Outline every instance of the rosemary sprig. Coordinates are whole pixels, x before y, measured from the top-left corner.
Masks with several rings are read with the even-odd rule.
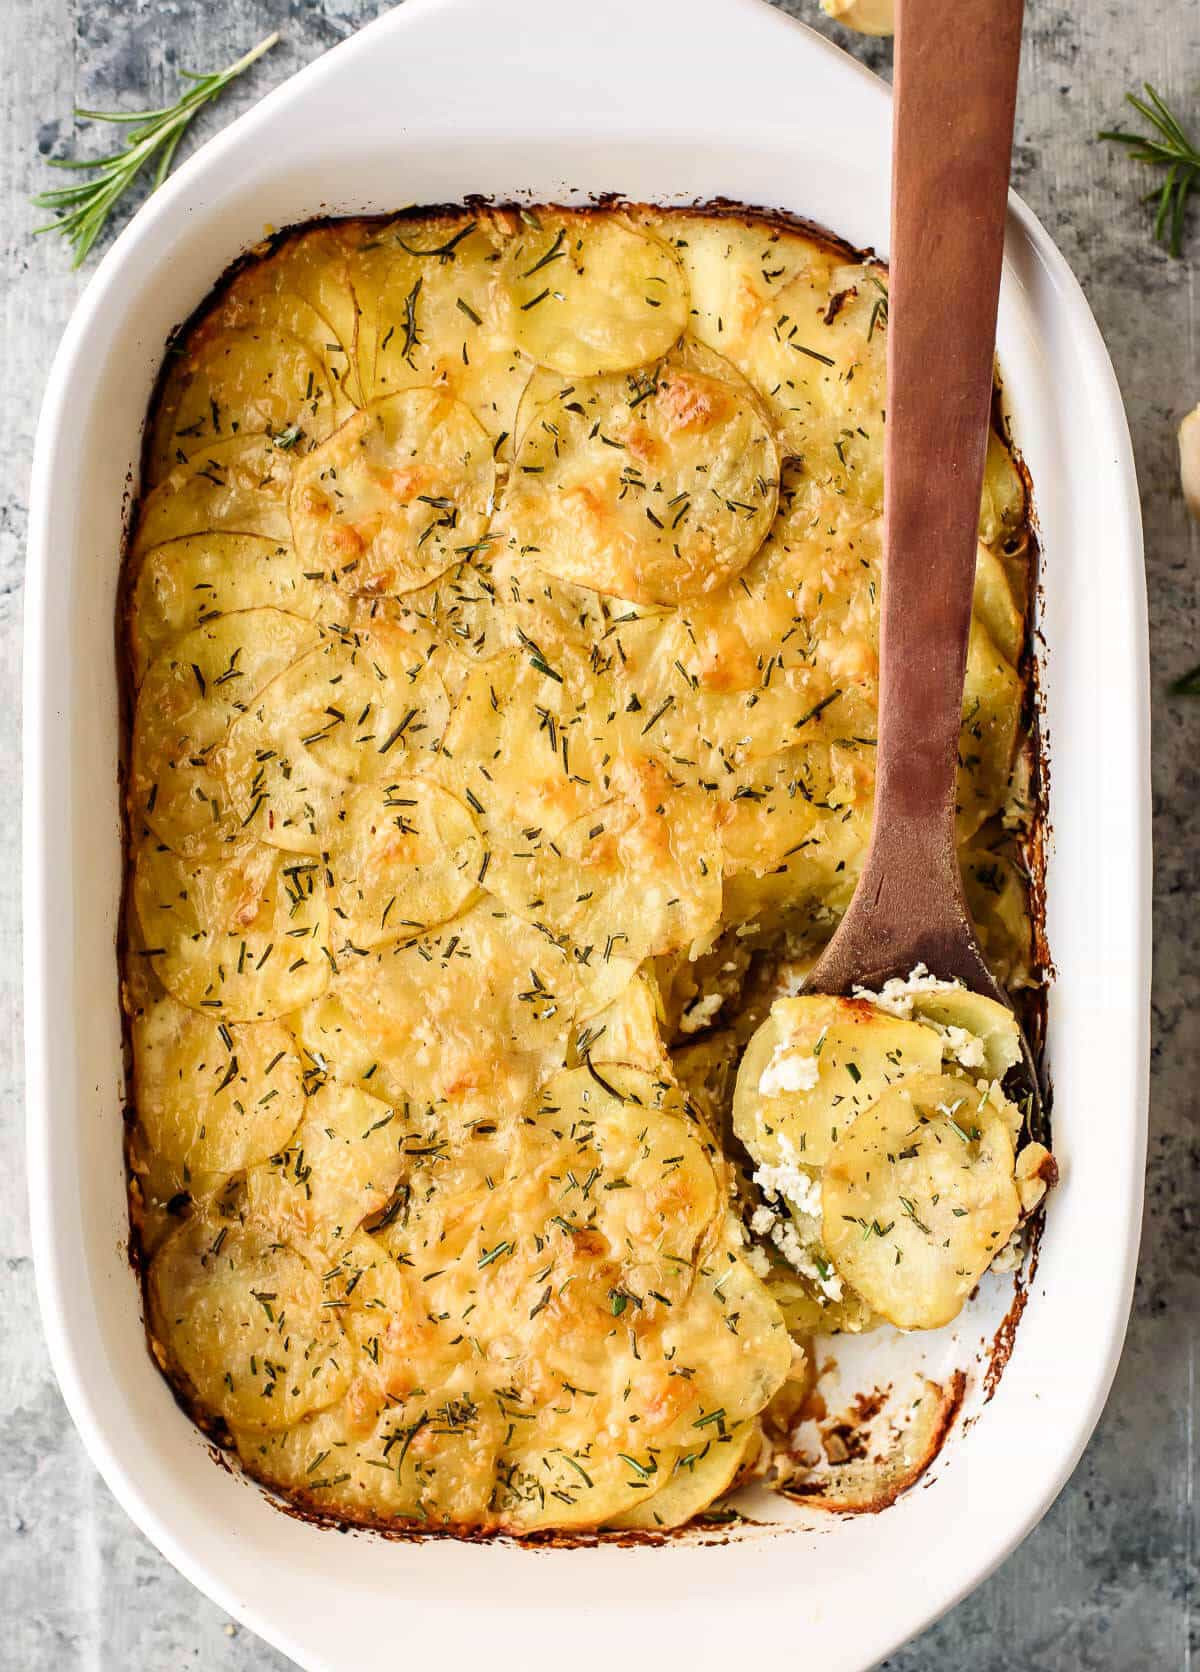
[[[1144,85],[1145,99],[1132,92],[1125,95],[1127,102],[1149,122],[1154,131],[1149,135],[1107,129],[1099,134],[1100,139],[1125,145],[1133,159],[1167,169],[1166,179],[1142,198],[1146,202],[1157,202],[1153,234],[1156,241],[1165,242],[1171,255],[1177,257],[1181,254],[1185,211],[1190,192],[1200,179],[1200,153],[1180,122],[1149,83]]]
[[[64,188],[42,192],[31,200],[36,207],[54,211],[56,218],[35,232],[57,231],[67,238],[74,251],[73,267],[81,266],[117,202],[152,160],[157,158],[152,189],[158,188],[169,173],[179,142],[195,114],[278,42],[278,32],[267,37],[225,70],[206,75],[179,72],[191,85],[172,106],[144,112],[106,112],[76,108],[76,118],[130,126],[126,148],[105,157],[87,160],[49,158],[50,166],[85,172],[89,177]]]

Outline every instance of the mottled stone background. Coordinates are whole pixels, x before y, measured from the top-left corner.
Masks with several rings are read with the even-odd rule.
[[[1196,894],[1200,812],[1200,702],[1168,697],[1167,681],[1200,659],[1200,530],[1189,523],[1177,486],[1174,426],[1200,395],[1197,330],[1200,209],[1193,216],[1191,260],[1173,261],[1151,244],[1139,170],[1092,136],[1120,115],[1123,90],[1149,79],[1200,129],[1200,3],[1031,0],[1018,121],[1016,181],[1081,278],[1113,355],[1133,426],[1146,528],[1154,692],[1155,1022],[1148,1211],[1134,1316],[1110,1406],[1073,1480],[1041,1526],[996,1575],[938,1626],[887,1663],[896,1672],[1132,1672],[1150,1668],[1190,1669],[1198,1637],[1192,1614],[1196,1550],[1194,1370],[1200,1307],[1196,1112],[1200,1065],[1200,907]],[[0,1667],[25,1672],[202,1667],[207,1672],[273,1672],[290,1664],[225,1618],[162,1560],[117,1507],[91,1467],[69,1422],[49,1370],[38,1322],[28,1241],[23,1165],[17,818],[21,588],[33,426],[50,357],[82,283],[58,240],[30,236],[40,217],[26,199],[48,180],[43,157],[110,139],[112,130],[74,134],[71,107],[146,107],[174,99],[177,67],[215,69],[276,27],[284,42],[197,125],[199,138],[382,9],[382,0],[0,0],[0,296],[4,343],[0,398],[0,778],[7,806],[0,830],[0,1638]],[[820,18],[815,0],[784,2],[886,73],[891,47],[862,43]]]

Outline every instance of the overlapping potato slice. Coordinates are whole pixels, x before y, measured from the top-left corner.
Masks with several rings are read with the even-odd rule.
[[[755,327],[778,316],[777,297],[793,282],[804,276],[815,295],[830,295],[830,277],[842,260],[830,247],[796,231],[767,226],[729,214],[710,219],[685,213],[666,214],[657,228],[671,243],[683,266],[690,293],[689,330],[706,344],[740,365]]]
[[[248,1171],[247,1187],[250,1209],[263,1223],[278,1229],[282,1239],[305,1245],[311,1242],[327,1250],[348,1241],[363,1220],[387,1207],[405,1166],[390,1105],[356,1088],[328,1081],[309,1098],[302,1122],[271,1157]]]
[[[163,652],[144,677],[134,721],[129,792],[130,816],[145,823],[179,854],[198,856],[222,853],[240,834],[242,818],[230,798],[218,751],[232,723],[276,676],[321,641],[320,629],[301,618],[273,608],[260,608],[219,616],[192,630]]]
[[[411,1097],[431,1103],[447,1102],[480,1116],[515,1110],[564,1058],[573,1019],[599,1008],[632,977],[633,967],[617,959],[596,970],[581,966],[571,954],[485,896],[460,917],[435,933],[363,956],[344,955],[327,993],[293,1020],[303,1046],[340,1081],[359,1084],[392,1102]]]
[[[886,1091],[840,1137],[825,1168],[823,1182],[823,1240],[837,1266],[878,1312],[902,1329],[936,1328],[951,1321],[1018,1223],[1020,1204],[1015,1181],[1011,1122],[995,1089],[981,1093],[960,1075],[914,1075]]]
[[[411,939],[449,920],[466,907],[478,888],[485,853],[473,819],[467,807],[431,781],[401,777],[388,783],[364,785],[347,792],[331,824],[326,855],[333,882],[332,908],[335,943],[351,950],[374,950],[400,939]]]
[[[230,437],[266,434],[287,450],[302,440],[320,441],[331,432],[335,419],[333,393],[322,362],[296,336],[259,324],[231,330],[205,324],[191,338],[183,351],[172,359],[151,439],[149,465],[153,480],[159,480],[174,466]]]
[[[361,404],[351,350],[327,316],[307,298],[286,287],[286,276],[276,268],[272,275],[283,282],[281,288],[270,288],[270,281],[247,285],[245,280],[236,283],[215,317],[227,329],[268,329],[300,341],[320,364],[332,396],[333,428]],[[331,287],[325,286],[321,301],[333,304],[352,348],[355,328],[352,300],[347,285],[336,300]]]
[[[937,1074],[942,1060],[941,1040],[935,1030],[879,1012],[865,1000],[811,996],[779,1000],[746,1049],[739,1071],[734,1097],[734,1128],[758,1164],[775,1169],[797,1166],[818,1168],[827,1163],[841,1135],[889,1087],[911,1075]]]
[[[651,975],[638,973],[611,1003],[590,1017],[579,1030],[574,1041],[574,1051],[579,1059],[597,1064],[621,1063],[642,1069],[656,1076],[669,1072],[670,1064],[660,1030],[656,983]]]
[[[764,1281],[772,1297],[779,1306],[792,1338],[801,1341],[813,1335],[860,1334],[880,1326],[881,1319],[864,1298],[846,1281],[839,1277],[840,1294],[831,1296],[828,1285],[801,1274],[777,1249],[768,1254],[772,1262]],[[822,1269],[815,1264],[817,1256],[832,1270],[832,1263],[823,1248],[811,1252],[818,1279]]]
[[[724,913],[726,920],[746,925],[783,919],[794,933],[807,935],[819,944],[828,938],[851,898],[869,838],[874,764],[865,747],[856,757],[844,749],[840,766],[832,749],[809,744],[750,765],[735,776],[719,815],[726,870]],[[862,776],[851,776],[846,768],[858,768]]]
[[[1004,540],[1020,529],[1026,514],[1026,490],[1012,452],[999,433],[993,428],[988,434],[979,534],[980,540],[990,545]]]
[[[350,258],[363,239],[362,223],[340,222],[310,228],[283,238],[263,262],[249,264],[238,274],[220,302],[217,316],[228,328],[267,323],[300,338],[324,364],[337,398],[361,405],[364,397],[358,385],[354,355],[358,331],[357,309],[350,281]]]
[[[149,1274],[150,1328],[166,1368],[182,1374],[189,1392],[211,1412],[230,1423],[256,1430],[279,1430],[337,1399],[346,1385],[348,1349],[335,1310],[327,1308],[319,1275],[300,1252],[279,1240],[275,1231],[250,1219],[241,1224],[198,1213],[167,1241],[156,1256]]]
[[[790,1372],[794,1348],[777,1303],[729,1238],[721,1240],[701,1261],[686,1307],[674,1309],[662,1329],[661,1344],[664,1364],[671,1367],[654,1397],[663,1443],[693,1448],[699,1440],[720,1435],[760,1412]],[[686,1368],[693,1372],[686,1392],[679,1385]]]
[[[479,546],[487,531],[493,505],[495,474],[491,440],[467,407],[438,388],[412,388],[371,402],[298,462],[291,490],[290,513],[294,541],[304,563],[348,592],[367,595],[405,593],[428,584]]]
[[[572,661],[548,662],[540,646],[532,642],[527,648],[478,663],[462,686],[446,729],[437,770],[448,787],[471,807],[491,845],[519,840],[527,846],[530,833],[553,835],[611,794],[602,766],[612,747],[605,736],[605,714],[591,701],[587,678]]]
[[[863,504],[877,509],[882,503],[882,478],[886,345],[886,284],[882,268],[870,262],[828,265],[818,260],[804,269],[771,299],[739,343],[721,334],[720,347],[767,400],[780,425],[786,450],[802,458],[807,473],[853,494]]]
[[[612,1520],[608,1525],[616,1529],[665,1530],[684,1525],[705,1510],[730,1489],[740,1472],[754,1460],[761,1443],[761,1435],[757,1422],[749,1421],[679,1453],[664,1484],[645,1499]]]
[[[943,1052],[950,1060],[971,1071],[999,1081],[1021,1060],[1020,1030],[1013,1012],[998,1001],[956,985],[948,990],[918,992],[913,995],[913,1017],[934,1024],[943,1034]]]
[[[498,253],[494,218],[484,215],[451,215],[440,221],[415,223],[402,219],[368,237],[352,260],[352,281],[360,309],[358,356],[362,385],[369,395],[381,396],[411,387],[436,385],[466,404],[486,429],[499,453],[513,429],[516,407],[530,370],[495,304],[492,285]]]
[[[273,1022],[227,1023],[215,1014],[185,1006],[165,992],[149,1001],[135,1013],[131,1026],[136,1107],[150,1143],[159,1154],[191,1175],[206,1171],[229,1174],[263,1161],[286,1144],[306,1112],[303,1073],[290,1034]]]
[[[286,543],[292,537],[286,504],[295,461],[306,443],[257,434],[216,441],[174,467],[142,502],[131,549],[134,555],[172,539],[214,531],[236,532]]]
[[[148,1260],[194,1211],[211,1211],[224,1218],[238,1211],[243,1186],[240,1175],[189,1169],[186,1164],[171,1160],[153,1145],[140,1123],[136,1123],[126,1132],[126,1159],[129,1172],[131,1227],[136,1231],[140,1253]]]
[[[308,575],[291,544],[235,533],[211,532],[174,539],[147,551],[139,567],[130,602],[129,639],[135,681],[140,684],[153,660],[183,635],[219,616],[267,606],[309,620],[344,619],[346,601],[341,593]]]
[[[722,1205],[711,1143],[675,1084],[624,1064],[605,1064],[602,1072],[592,1064],[557,1074],[541,1091],[536,1110],[537,1126],[571,1151],[571,1164],[565,1175],[552,1174],[547,1200],[557,1197],[558,1212],[580,1230],[601,1239],[611,1255],[624,1262],[619,1291],[639,1310],[675,1305],[690,1292],[698,1247]]]
[[[658,238],[611,215],[555,211],[525,221],[505,249],[497,280],[506,306],[506,324],[518,346],[537,363],[572,377],[635,370],[667,353],[683,333],[688,317],[689,300],[683,270],[675,252]]]
[[[592,958],[610,961],[614,955],[639,963],[648,956],[691,945],[710,936],[721,910],[721,857],[716,835],[714,806],[709,798],[677,792],[660,809],[620,799],[600,804],[553,835],[535,836],[509,851],[493,846],[487,884],[511,911],[535,924],[546,924]]]
[[[1012,770],[1020,721],[1021,681],[1015,668],[996,647],[983,623],[976,617],[971,626],[964,691],[962,732],[960,736],[957,798],[959,839],[969,839],[1005,802]]]
[[[500,527],[529,562],[557,577],[638,603],[671,605],[714,589],[743,568],[768,534],[776,506],[780,462],[770,423],[758,398],[727,361],[691,342],[637,375],[612,373],[562,384],[531,418],[520,443],[503,504]]]
[[[250,701],[233,724],[215,762],[223,774],[241,830],[287,852],[315,854],[325,850],[344,788],[357,783],[387,783],[432,754],[442,736],[448,708],[444,687],[428,656],[428,645],[393,623],[375,623],[368,629],[327,632],[308,655],[294,661]]]
[[[257,843],[246,843],[214,862],[188,860],[153,842],[142,845],[134,872],[133,897],[148,956],[163,985],[185,1005],[227,1022],[273,1020],[318,997],[329,982],[332,960],[324,868],[318,863]]]
[[[978,542],[973,607],[973,613],[986,629],[996,647],[1006,660],[1015,666],[1019,662],[1024,640],[1024,622],[1003,563],[989,547]]]
[[[1011,993],[1032,983],[1033,938],[1024,883],[1013,857],[984,846],[962,849],[960,860],[966,894],[977,933],[987,963],[1003,987]]]

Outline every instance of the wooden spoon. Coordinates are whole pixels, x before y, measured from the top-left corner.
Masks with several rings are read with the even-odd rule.
[[[980,952],[964,896],[955,833],[956,773],[981,491],[993,385],[994,346],[1024,0],[898,0],[896,37],[885,457],[884,558],[880,645],[880,703],[873,831],[864,869],[846,915],[806,983],[808,992],[846,994],[858,985],[873,989],[923,962],[931,973],[1007,1003]]]

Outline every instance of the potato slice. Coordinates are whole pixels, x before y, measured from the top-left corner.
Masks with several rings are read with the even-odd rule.
[[[1024,644],[1024,621],[1013,595],[1012,587],[1002,562],[989,547],[978,542],[973,604],[974,615],[983,624],[1000,653],[1014,666],[1019,662]]]
[[[934,1329],[951,1321],[1018,1223],[1020,1204],[1014,1178],[1013,1146],[1006,1120],[961,1075],[917,1075],[887,1091],[839,1137],[823,1176],[823,1237],[834,1264],[878,1312],[901,1329]]]
[[[327,995],[293,1019],[304,1047],[340,1081],[355,1083],[394,1103],[408,1097],[492,1116],[519,1108],[538,1084],[564,1060],[572,1021],[582,1008],[585,976],[567,953],[486,896],[462,916],[431,935],[365,956],[344,958]]]
[[[886,356],[886,281],[884,271],[876,262],[834,264],[817,259],[774,295],[740,342],[723,335],[720,347],[767,400],[782,432],[785,450],[803,459],[806,473],[874,510],[881,508]]]
[[[362,404],[354,362],[358,325],[354,295],[350,282],[350,257],[362,239],[362,223],[336,221],[286,236],[265,261],[248,265],[238,274],[220,306],[219,319],[230,328],[259,322],[283,329],[300,338],[324,362],[331,382],[353,404]]]
[[[307,576],[292,546],[257,536],[212,532],[175,539],[146,551],[139,568],[129,603],[129,639],[135,679],[139,685],[153,661],[185,634],[220,616],[268,606],[311,621],[345,616],[345,599],[339,591]]]
[[[507,308],[506,323],[519,347],[537,363],[572,377],[631,371],[666,354],[682,334],[687,323],[689,300],[683,270],[674,251],[658,238],[613,216],[560,212],[538,214],[536,224],[524,224],[506,248],[497,279]]]
[[[990,430],[987,444],[979,534],[980,540],[989,545],[996,543],[1018,529],[1024,520],[1026,507],[1026,490],[1010,449],[995,430]]]
[[[353,260],[353,283],[360,307],[359,357],[363,387],[376,397],[419,386],[437,386],[468,406],[486,429],[499,454],[513,429],[515,411],[530,368],[508,331],[492,296],[497,252],[493,218],[484,214],[397,220],[382,232],[376,231]]]
[[[197,1400],[226,1421],[257,1430],[280,1430],[337,1399],[345,1388],[347,1348],[335,1310],[326,1308],[320,1278],[300,1252],[278,1240],[276,1232],[251,1220],[241,1224],[197,1214],[162,1246],[151,1267],[148,1286],[151,1332],[169,1367],[182,1373]]]
[[[730,215],[710,218],[685,212],[666,213],[656,229],[672,244],[683,266],[690,293],[689,330],[703,342],[740,365],[749,339],[760,322],[778,317],[777,298],[794,281],[805,274],[815,294],[829,295],[831,274],[841,259],[826,245],[791,229],[766,226],[762,221]]]
[[[333,883],[332,908],[335,942],[351,951],[375,950],[401,939],[411,939],[457,916],[477,893],[480,873],[484,870],[484,849],[471,814],[464,805],[435,784],[415,778],[401,778],[385,784],[361,786],[346,793],[332,823],[326,852]]]
[[[950,1033],[945,1054],[968,1071],[999,1080],[1021,1060],[1020,1032],[1014,1013],[1000,1002],[961,987],[944,991],[916,992],[913,996],[913,1013],[915,1018],[933,1023]]]
[[[966,895],[985,959],[1001,985],[1011,992],[1032,984],[1033,940],[1025,883],[1012,858],[987,848],[971,846],[959,852]]]
[[[605,1064],[602,1070],[592,1065],[560,1072],[541,1089],[535,1117],[540,1128],[570,1142],[572,1158],[565,1186],[559,1189],[562,1216],[602,1240],[614,1256],[625,1261],[620,1290],[640,1309],[665,1295],[672,1306],[689,1293],[700,1243],[724,1205],[718,1186],[719,1176],[704,1132],[677,1087],[629,1065]]]
[[[699,1515],[730,1489],[742,1469],[753,1461],[762,1442],[758,1422],[748,1421],[721,1435],[716,1435],[699,1445],[680,1452],[665,1483],[649,1496],[607,1523],[613,1529],[664,1530],[685,1525]]]
[[[329,919],[323,866],[254,842],[230,851],[217,863],[191,862],[152,842],[138,852],[133,884],[133,897],[147,952],[162,983],[182,1003],[228,1022],[272,1020],[318,997],[330,979]]]
[[[131,548],[134,555],[168,540],[215,530],[257,535],[283,543],[292,539],[286,504],[295,461],[305,444],[302,440],[288,446],[265,435],[248,435],[215,442],[172,469],[143,501]]]
[[[232,1173],[263,1161],[285,1145],[304,1116],[306,1101],[301,1067],[290,1034],[272,1022],[226,1024],[215,1015],[186,1006],[164,993],[138,1011],[131,1022],[135,1101],[139,1117],[154,1148],[189,1174],[205,1171]]]
[[[303,438],[310,443],[323,440],[335,425],[333,393],[322,362],[295,336],[258,325],[231,331],[205,324],[191,337],[184,352],[173,359],[160,402],[151,441],[149,467],[155,480],[161,479],[170,468],[230,437],[263,434],[273,437],[281,447],[292,448]]]
[[[760,1412],[789,1374],[793,1361],[793,1345],[779,1308],[762,1281],[726,1239],[702,1257],[686,1304],[673,1309],[657,1342],[663,1356],[657,1368],[665,1372],[651,1404],[660,1443],[688,1448],[727,1432]]]
[[[996,647],[983,623],[976,617],[971,625],[963,703],[963,721],[958,754],[959,766],[957,791],[959,840],[969,839],[989,817],[1002,809],[1008,792],[1020,723],[1021,684],[1017,671]]]
[[[250,702],[231,728],[218,760],[241,829],[273,846],[295,853],[316,854],[325,850],[344,789],[356,783],[389,783],[431,754],[441,738],[448,712],[445,689],[427,657],[428,645],[394,624],[376,623],[368,630],[330,632],[307,656],[291,664]]]
[[[185,635],[159,657],[143,680],[134,720],[129,791],[130,816],[136,822],[144,819],[161,839],[182,855],[211,856],[223,852],[240,834],[241,816],[232,802],[217,752],[230,726],[269,682],[321,640],[315,625],[277,609],[262,608],[222,615]]]
[[[129,1178],[129,1210],[131,1230],[136,1237],[136,1247],[143,1259],[151,1260],[165,1241],[195,1211],[211,1211],[224,1219],[238,1212],[242,1188],[241,1175],[191,1170],[184,1164],[171,1160],[152,1144],[140,1121],[126,1128],[126,1156]]]
[[[660,1032],[656,984],[650,974],[638,973],[618,997],[591,1017],[579,1030],[573,1046],[579,1058],[589,1060],[594,1064],[621,1063],[642,1069],[654,1075],[669,1073],[671,1064]]]
[[[745,567],[768,533],[778,500],[779,458],[769,422],[757,397],[725,360],[692,342],[636,377],[613,373],[563,384],[531,419],[522,438],[504,500],[500,527],[535,566],[559,578],[637,603],[673,605],[716,588]]]
[[[604,719],[589,702],[587,675],[567,660],[549,664],[539,645],[479,663],[466,678],[447,727],[437,769],[438,777],[475,812],[489,845],[528,848],[530,833],[553,836],[609,795],[602,773],[605,750]]]
[[[508,852],[494,845],[487,884],[511,911],[535,924],[545,923],[595,960],[611,961],[614,955],[641,963],[647,956],[687,947],[711,934],[721,911],[721,860],[711,798],[676,793],[656,808],[613,800],[595,807],[553,836],[535,836]]]
[[[389,1105],[356,1088],[328,1082],[311,1096],[300,1125],[272,1158],[250,1169],[246,1182],[251,1211],[265,1224],[277,1228],[282,1240],[306,1244],[311,1241],[327,1251],[349,1240],[363,1220],[385,1208],[399,1181],[404,1164]]]
[[[777,1170],[798,1165],[815,1168],[826,1165],[840,1138],[889,1087],[908,1076],[937,1074],[941,1063],[941,1040],[934,1030],[881,1013],[864,1000],[815,996],[779,999],[746,1048],[734,1093],[734,1129],[758,1164]]]
[[[353,301],[347,281],[335,301],[334,286],[313,286],[315,296],[339,314],[342,324],[340,331],[321,308],[295,290],[263,287],[271,281],[265,276],[257,283],[236,282],[215,316],[226,329],[269,329],[300,341],[321,365],[333,396],[333,428],[343,421],[362,401],[358,391],[350,350],[354,340]],[[270,278],[281,277],[277,267],[270,272]]]
[[[352,594],[402,594],[426,585],[478,547],[486,534],[493,504],[495,475],[491,440],[467,407],[439,389],[413,388],[372,402],[297,463],[290,499],[291,524],[297,550],[308,569],[328,574],[330,581]]]

